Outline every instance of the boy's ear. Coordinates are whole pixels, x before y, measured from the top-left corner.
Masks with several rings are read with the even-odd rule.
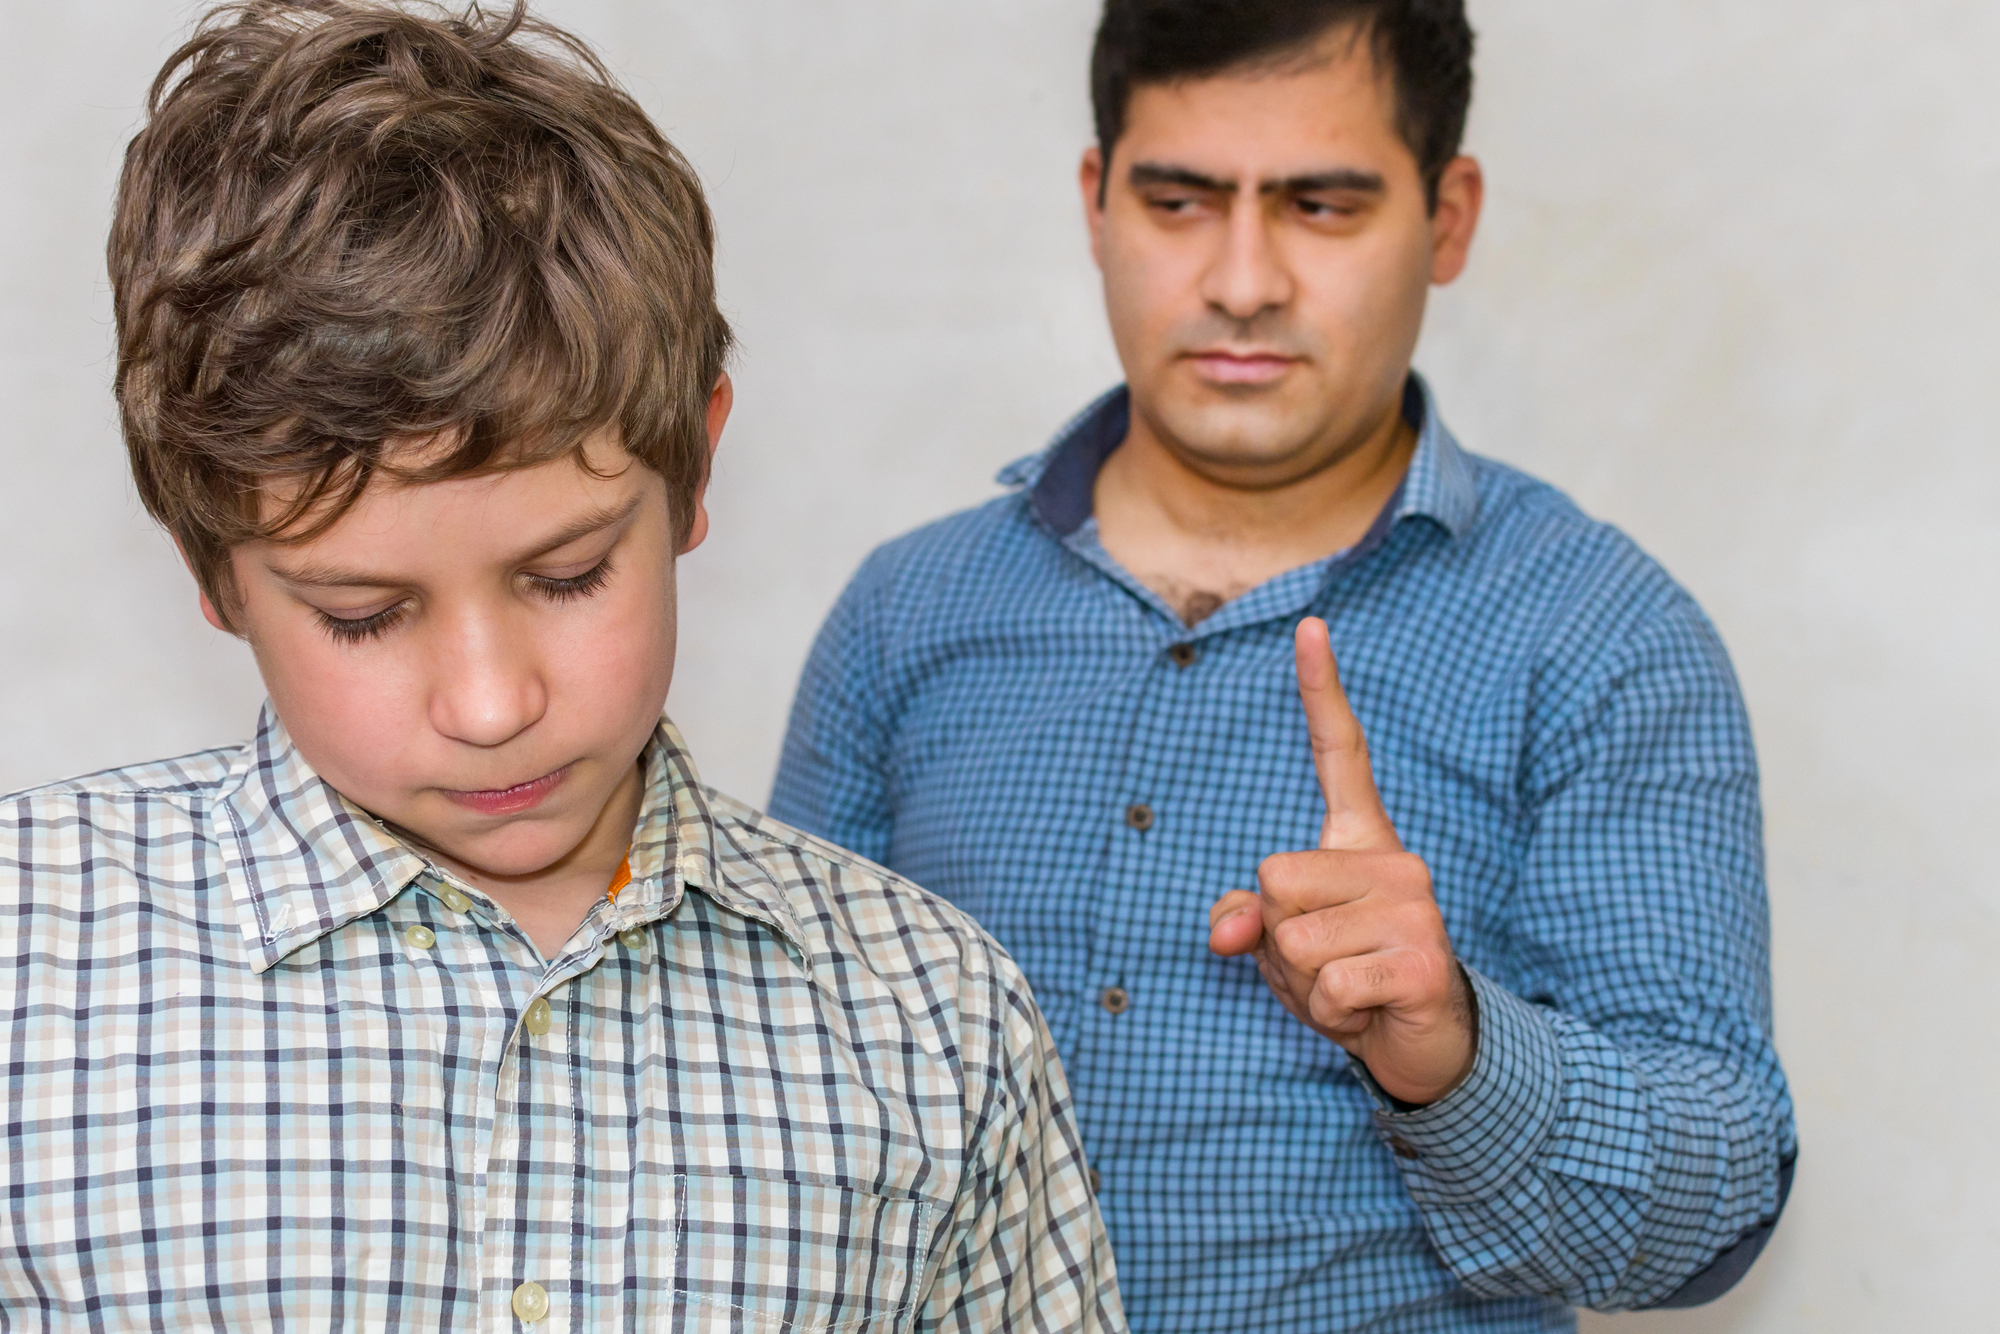
[[[235,634],[231,627],[217,610],[207,592],[204,590],[199,592],[199,605],[206,620],[216,629],[225,633]]]
[[[707,431],[711,456],[711,464],[733,405],[733,382],[725,371],[713,387],[707,410]],[[706,480],[696,494],[688,535],[680,548],[679,554],[686,555],[700,545],[707,535],[708,519],[705,504]]]
[[[726,371],[721,374],[712,390],[707,411],[707,429],[711,459],[719,443],[724,427],[733,407],[733,382]]]
[[[220,612],[194,572],[194,568],[179,540],[175,537],[171,539],[184,566],[197,584],[199,606],[204,617],[211,626],[224,633],[239,637],[237,631]]]

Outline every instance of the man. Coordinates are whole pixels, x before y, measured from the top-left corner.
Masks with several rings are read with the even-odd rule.
[[[1117,1331],[1124,1325],[1059,1066],[1017,969],[960,911],[705,788],[663,708],[675,656],[675,558],[704,540],[708,461],[729,413],[728,329],[714,303],[711,220],[694,172],[574,37],[522,17],[325,0],[263,0],[215,10],[167,65],[125,163],[110,254],[119,337],[117,390],[141,498],[182,547],[211,622],[248,640],[272,697],[251,743],[61,783],[0,801],[0,1057],[9,1079],[0,1161],[0,1324],[12,1329]]]
[[[1587,519],[1553,489],[1459,449],[1410,363],[1429,287],[1462,271],[1481,209],[1481,168],[1458,151],[1471,84],[1469,26],[1451,0],[1109,0],[1092,62],[1098,136],[1079,181],[1126,385],[1087,408],[1044,453],[1004,472],[1015,493],[889,544],[868,560],[821,632],[796,703],[772,809],[947,895],[987,925],[1024,966],[1064,1054],[1135,1330],[1549,1330],[1574,1328],[1572,1309],[1688,1304],[1724,1291],[1754,1258],[1783,1206],[1796,1147],[1789,1100],[1772,1042],[1757,778],[1748,726],[1723,648],[1693,601],[1620,533]]]

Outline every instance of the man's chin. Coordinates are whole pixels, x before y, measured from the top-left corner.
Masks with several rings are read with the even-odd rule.
[[[1262,409],[1262,405],[1244,405],[1189,413],[1167,420],[1168,437],[1163,443],[1195,471],[1227,480],[1246,473],[1260,474],[1285,470],[1310,453],[1316,436],[1292,414]]]

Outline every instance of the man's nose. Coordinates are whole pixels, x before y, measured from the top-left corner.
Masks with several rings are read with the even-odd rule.
[[[1294,284],[1274,237],[1272,222],[1261,198],[1253,195],[1232,200],[1221,250],[1204,278],[1202,295],[1210,304],[1238,321],[1249,321],[1265,311],[1287,305],[1292,300]]]
[[[548,702],[546,682],[530,636],[509,634],[502,616],[466,612],[439,626],[429,710],[432,726],[442,735],[482,748],[501,745],[536,724],[546,713]]]

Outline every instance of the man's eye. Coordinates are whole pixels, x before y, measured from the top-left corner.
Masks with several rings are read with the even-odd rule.
[[[592,595],[606,585],[612,571],[610,558],[608,557],[583,574],[567,578],[557,579],[531,574],[527,576],[532,585],[552,602],[563,602]]]
[[[1358,215],[1361,209],[1349,202],[1302,198],[1296,201],[1296,207],[1307,217],[1316,220],[1336,220],[1352,218]]]

